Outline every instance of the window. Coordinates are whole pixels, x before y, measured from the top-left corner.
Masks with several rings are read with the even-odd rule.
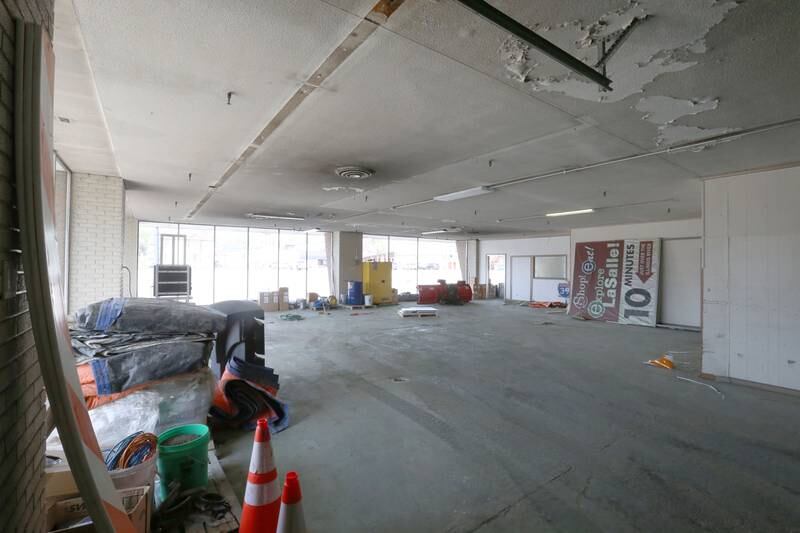
[[[217,226],[215,230],[214,279],[214,302],[229,300],[245,299],[247,295],[247,251],[248,228],[242,227],[227,227]]]
[[[186,255],[185,260],[187,265],[191,266],[192,302],[203,305],[214,303],[214,226],[191,225],[181,224],[178,233],[186,238]]]
[[[419,239],[419,267],[418,279],[420,285],[427,285],[436,284],[441,278],[450,283],[455,283],[461,279],[461,271],[459,266],[456,242],[451,240]]]
[[[566,256],[536,256],[534,259],[534,278],[541,279],[566,279]]]
[[[327,232],[311,232],[307,234],[308,249],[307,254],[308,261],[307,266],[308,270],[307,274],[308,292],[314,292],[322,296],[327,296],[331,294],[330,283],[329,257],[332,255],[332,234]]]
[[[389,237],[389,257],[393,264],[392,280],[393,288],[397,289],[398,294],[407,293],[417,294],[417,270],[418,266],[417,255],[417,238]]]
[[[300,298],[306,298],[306,231],[280,231],[279,274],[279,283],[281,287],[287,287],[289,291],[289,300],[294,301]]]
[[[249,228],[249,268],[248,299],[257,300],[260,292],[274,291],[278,290],[278,251],[279,231],[275,230],[255,228]]]
[[[389,236],[363,235],[362,240],[362,257],[364,261],[389,261]]]
[[[158,263],[160,252],[159,248],[162,234],[178,234],[178,224],[172,224],[144,222],[140,222],[139,229],[138,268],[138,280],[137,284],[138,290],[137,294],[142,297],[152,297],[154,294],[153,287],[154,275],[153,266]]]

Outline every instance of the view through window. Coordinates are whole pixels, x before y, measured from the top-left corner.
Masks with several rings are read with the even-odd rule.
[[[246,299],[257,300],[260,292],[276,290],[280,287],[288,287],[290,301],[306,297],[309,290],[328,297],[330,289],[329,259],[331,255],[332,238],[329,232],[309,232],[242,227],[139,222],[137,290],[140,297],[153,297],[153,266],[159,262],[162,235],[180,235],[186,238],[186,263],[192,267],[192,303],[207,304],[227,300]]]

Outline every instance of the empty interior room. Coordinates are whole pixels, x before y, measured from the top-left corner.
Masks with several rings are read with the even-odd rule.
[[[800,47],[800,4],[786,0],[1,0],[0,15],[0,483],[2,531],[70,533],[541,532],[800,532],[800,209]]]

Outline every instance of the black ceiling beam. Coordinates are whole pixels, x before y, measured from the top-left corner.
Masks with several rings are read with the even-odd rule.
[[[483,0],[455,0],[461,4],[489,21],[526,42],[565,67],[608,90],[611,90],[611,80],[582,61],[537,34],[529,28],[495,8]]]

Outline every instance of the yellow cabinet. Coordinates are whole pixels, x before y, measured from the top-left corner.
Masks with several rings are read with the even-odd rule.
[[[385,304],[392,303],[392,262],[362,262],[363,278],[363,288],[364,294],[369,294],[373,296],[373,302],[376,304]]]

